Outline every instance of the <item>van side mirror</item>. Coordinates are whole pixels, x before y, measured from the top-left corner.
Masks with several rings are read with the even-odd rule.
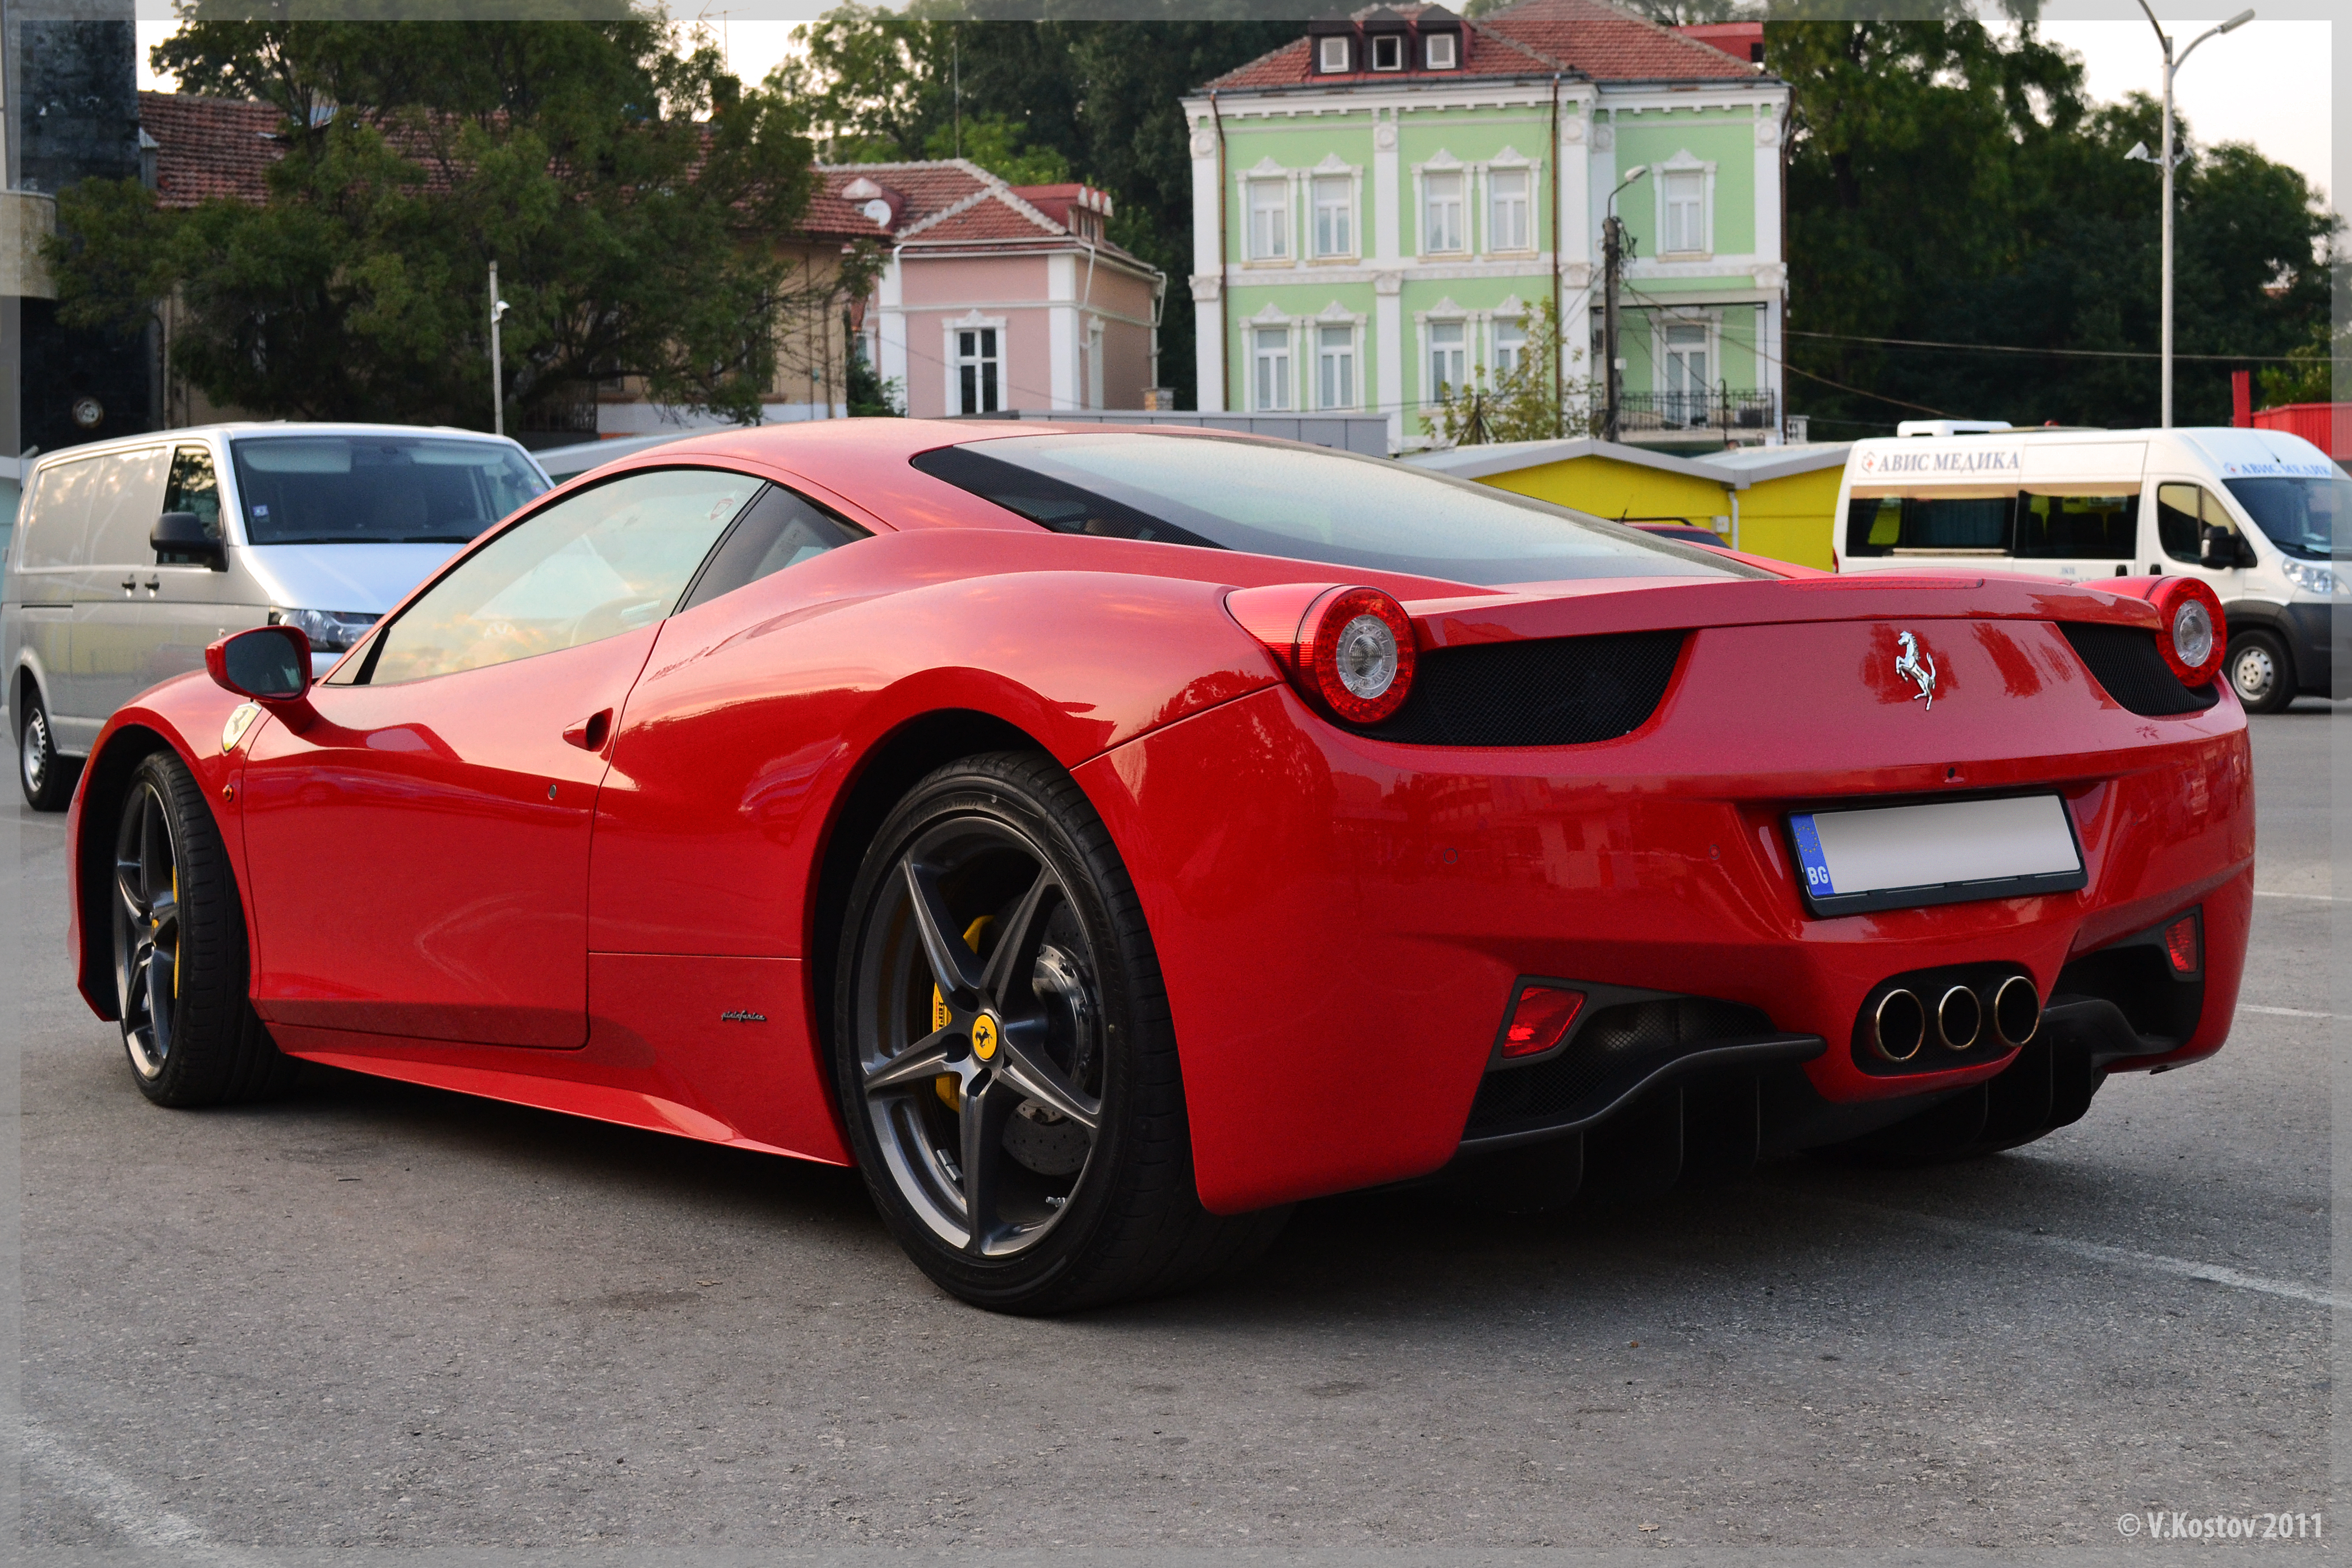
[[[163,512],[150,534],[150,545],[165,563],[204,565],[218,571],[226,568],[225,548],[221,541],[206,531],[196,513],[185,511]]]
[[[2225,569],[2255,564],[2257,561],[2250,545],[2231,529],[2207,523],[2201,530],[2200,563],[2209,569]]]
[[[209,645],[205,651],[205,668],[215,683],[231,692],[283,710],[308,713],[307,693],[311,684],[311,651],[308,637],[297,626],[272,625],[246,629]]]

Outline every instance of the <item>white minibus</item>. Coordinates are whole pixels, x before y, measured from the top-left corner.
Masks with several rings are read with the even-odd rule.
[[[2334,620],[2352,574],[2333,561],[2338,521],[2352,518],[2352,480],[2311,443],[2280,431],[2224,427],[2125,430],[2046,430],[1927,423],[1899,426],[1907,434],[1855,442],[1841,483],[1832,548],[1840,572],[2025,573],[2082,583],[2113,575],[2189,574],[2213,584],[2227,615],[2226,675],[2249,711],[2276,711],[2299,694],[2331,696],[2335,653],[2347,633]]]

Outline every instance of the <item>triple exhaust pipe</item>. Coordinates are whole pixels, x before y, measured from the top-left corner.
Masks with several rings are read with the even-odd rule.
[[[1989,1022],[1992,1037],[2003,1048],[2017,1048],[2031,1041],[2038,1027],[2042,1007],[2033,984],[2025,974],[2011,974],[1992,990],[1990,1010],[1974,988],[1956,984],[1944,991],[1931,1008],[1919,994],[1906,988],[1892,989],[1882,997],[1872,1014],[1869,1043],[1874,1054],[1888,1062],[1907,1063],[1919,1054],[1931,1036],[1947,1049],[1960,1053],[1977,1045]]]

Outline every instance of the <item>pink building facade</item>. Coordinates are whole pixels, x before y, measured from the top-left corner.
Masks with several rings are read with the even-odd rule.
[[[1108,195],[1079,184],[1013,187],[970,163],[958,161],[826,167],[822,218],[827,230],[856,226],[841,207],[863,217],[889,247],[888,259],[861,322],[869,361],[898,388],[909,416],[1143,408],[1157,379],[1157,335],[1165,276],[1104,237],[1112,205]]]

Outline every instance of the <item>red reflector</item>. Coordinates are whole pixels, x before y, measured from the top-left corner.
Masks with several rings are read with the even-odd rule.
[[[2168,928],[2165,933],[2164,942],[2169,963],[2177,973],[2188,974],[2199,971],[2200,961],[2198,924],[2195,916],[2189,915],[2181,918]]]
[[[1509,1058],[1540,1054],[1558,1044],[1576,1017],[1585,998],[1583,993],[1549,986],[1529,985],[1520,990],[1502,1046],[1502,1055]]]

